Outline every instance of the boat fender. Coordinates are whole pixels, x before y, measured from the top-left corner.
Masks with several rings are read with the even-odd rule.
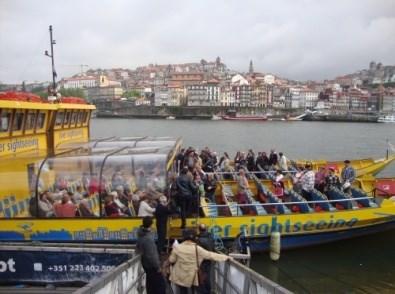
[[[271,233],[270,242],[270,256],[271,260],[275,261],[279,260],[280,256],[281,244],[281,236],[280,232],[276,231]]]

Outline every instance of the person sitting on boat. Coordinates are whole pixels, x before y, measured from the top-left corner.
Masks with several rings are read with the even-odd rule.
[[[282,198],[284,195],[284,184],[283,179],[284,181],[284,176],[281,170],[277,170],[275,176],[273,183],[274,189],[274,194],[278,197]]]
[[[324,192],[325,185],[326,169],[325,167],[320,167],[318,171],[316,172],[315,177],[315,183],[314,185],[315,189],[316,189],[322,193]]]
[[[312,164],[310,163],[306,163],[304,172],[300,178],[301,187],[301,191],[302,195],[307,201],[311,201],[311,191],[314,189],[315,175],[314,171],[312,169]]]
[[[129,209],[129,205],[127,201],[125,206],[125,204],[126,203],[122,202],[119,196],[119,192],[115,191],[113,191],[109,194],[113,196],[113,202],[118,206],[122,213],[122,214],[129,215],[130,217],[131,213]]]
[[[88,193],[91,195],[97,194],[98,193],[100,189],[100,185],[99,180],[96,173],[93,173],[92,176],[89,181],[88,189]],[[101,187],[103,188],[105,187]],[[105,189],[101,189],[103,190]]]
[[[68,182],[65,176],[60,175],[56,177],[55,184],[55,188],[59,190],[67,190],[68,186]]]
[[[350,160],[345,160],[344,162],[345,166],[342,171],[341,174],[341,179],[342,187],[344,192],[350,194],[351,192],[351,186],[355,179],[356,175],[355,169],[351,166],[351,164]]]
[[[104,207],[106,216],[111,217],[117,217],[125,215],[121,212],[121,210],[118,206],[114,201],[114,194],[110,194],[104,197]]]
[[[128,194],[126,193],[123,185],[119,185],[115,187],[115,191],[117,194],[117,195],[116,199],[120,199],[119,200],[123,205],[124,206],[129,206],[129,201]],[[119,204],[118,206],[120,206]]]
[[[95,216],[92,210],[89,205],[89,195],[87,192],[83,192],[82,194],[83,198],[80,202],[78,206],[78,209],[81,217],[91,217]]]
[[[153,217],[154,216],[155,208],[154,208],[150,205],[150,201],[147,196],[148,195],[143,194],[140,198],[141,200],[139,205],[138,216],[141,217],[149,216]]]
[[[301,182],[300,180],[304,172],[304,167],[300,166],[296,166],[296,171],[293,177],[292,178],[293,186],[293,190],[298,193],[301,194],[302,187],[301,186]]]
[[[145,190],[147,187],[147,180],[145,176],[145,172],[143,168],[141,168],[136,170],[136,185],[139,190]]]
[[[41,217],[52,217],[55,215],[54,210],[54,208],[50,200],[49,191],[39,192],[38,207],[38,216]]]
[[[113,188],[115,187],[122,186],[126,185],[126,182],[124,178],[120,169],[118,169],[113,175],[111,181],[112,186]]]
[[[288,171],[288,160],[286,156],[281,152],[279,152],[278,163],[279,169],[284,172],[284,171]]]
[[[338,188],[340,187],[340,183],[339,178],[335,173],[335,168],[333,167],[329,167],[328,172],[329,172],[327,176],[325,178],[325,186],[324,190],[325,192],[329,191],[333,188]]]
[[[63,197],[62,198],[61,203],[57,203],[54,205],[54,209],[56,217],[75,217],[76,215],[77,206],[73,203],[72,203],[69,195],[67,194],[69,193],[64,193]]]
[[[83,191],[82,186],[78,184],[76,188],[76,190],[73,194],[72,192],[71,198],[72,202],[78,205],[79,205],[80,202],[83,198]]]

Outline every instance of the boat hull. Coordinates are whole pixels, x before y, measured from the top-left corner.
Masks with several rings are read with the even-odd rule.
[[[373,225],[361,228],[358,228],[350,230],[344,230],[333,232],[329,232],[313,234],[294,235],[288,236],[287,235],[281,236],[281,249],[286,250],[306,247],[339,241],[353,238],[373,234],[390,230],[395,229],[395,221],[394,221],[383,224]],[[265,238],[254,238],[249,240],[250,249],[254,252],[264,252],[270,250],[270,238],[269,237]]]

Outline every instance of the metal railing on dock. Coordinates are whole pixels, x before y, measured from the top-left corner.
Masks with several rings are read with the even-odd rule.
[[[234,260],[230,260],[222,263],[215,262],[214,267],[214,285],[215,293],[239,294],[250,293],[252,294],[267,293],[286,294],[293,293],[267,278],[261,275],[253,270]]]
[[[106,294],[141,293],[145,293],[145,273],[142,267],[140,260],[140,255],[137,255],[132,258],[126,262],[120,265],[113,270],[105,274],[98,279],[94,280],[78,290],[73,294]]]
[[[213,271],[214,277],[214,282],[212,288],[216,293],[225,293],[237,294],[252,293],[283,294],[293,293],[251,269],[234,260],[229,260],[225,262],[215,262]],[[126,294],[145,293],[145,274],[140,261],[140,255],[137,255],[128,261],[118,266],[118,267],[76,291],[74,294]],[[177,288],[173,284],[171,293],[178,294]]]

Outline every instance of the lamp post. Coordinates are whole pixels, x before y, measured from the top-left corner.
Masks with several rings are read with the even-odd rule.
[[[50,25],[49,27],[50,37],[51,53],[50,55],[46,49],[45,54],[45,55],[51,58],[52,66],[52,86],[53,94],[56,94],[56,80],[57,74],[55,70],[54,59],[53,45],[57,43],[55,42],[57,41],[53,40],[52,29],[52,25]]]

